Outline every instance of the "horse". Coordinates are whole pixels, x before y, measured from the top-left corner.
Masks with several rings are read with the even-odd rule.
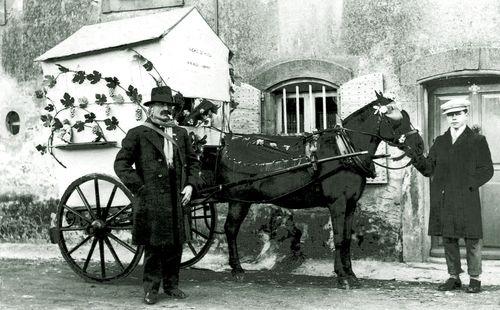
[[[334,233],[334,269],[337,276],[337,286],[344,289],[360,286],[352,269],[350,247],[354,212],[365,187],[367,177],[374,177],[373,157],[380,142],[384,141],[403,150],[412,147],[407,143],[412,139],[406,139],[416,132],[411,124],[408,114],[405,110],[400,110],[392,99],[384,97],[382,93],[376,93],[376,99],[350,115],[343,121],[343,126],[319,131],[301,136],[231,135],[226,136],[216,175],[218,181],[222,184],[239,184],[235,186],[229,186],[219,193],[218,199],[229,202],[228,212],[224,227],[228,245],[229,263],[232,275],[239,281],[244,279],[244,271],[240,263],[236,242],[239,229],[247,214],[252,203],[270,203],[288,209],[304,209],[318,207],[325,207],[329,209]],[[356,151],[368,151],[368,154],[344,159],[321,162],[321,159]],[[280,170],[289,169],[286,172],[249,182],[243,181]],[[302,164],[304,169],[292,169]]]

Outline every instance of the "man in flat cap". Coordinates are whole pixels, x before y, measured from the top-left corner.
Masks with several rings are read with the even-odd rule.
[[[437,137],[429,152],[428,156],[413,154],[413,164],[423,175],[431,178],[429,229],[429,236],[442,236],[449,278],[446,282],[438,286],[439,291],[448,291],[458,289],[462,286],[459,276],[463,271],[461,267],[458,239],[465,238],[467,267],[470,278],[469,286],[465,290],[469,293],[478,293],[481,289],[480,275],[481,271],[481,241],[483,234],[482,230],[481,209],[479,193],[479,188],[493,177],[493,167],[490,151],[485,137],[467,127],[470,103],[467,99],[460,98],[451,100],[441,105],[442,113],[445,114],[450,127],[444,134]]]
[[[135,195],[132,237],[134,244],[145,246],[143,282],[145,304],[153,304],[157,302],[160,285],[163,280],[163,289],[166,294],[178,298],[186,298],[186,294],[178,288],[179,272],[186,225],[184,219],[182,206],[188,204],[194,189],[198,186],[199,163],[186,130],[175,125],[174,119],[179,101],[173,98],[171,89],[167,86],[152,88],[151,100],[143,104],[149,108],[147,120],[141,125],[129,130],[122,142],[122,147],[115,159],[114,168],[117,175],[121,180]]]

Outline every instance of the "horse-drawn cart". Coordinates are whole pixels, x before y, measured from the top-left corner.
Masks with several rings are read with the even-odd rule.
[[[219,108],[211,123],[217,130],[206,127],[188,127],[194,138],[207,136],[205,148],[201,154],[203,175],[207,178],[207,185],[190,205],[188,211],[191,237],[184,247],[182,266],[191,266],[206,254],[216,233],[217,212],[215,202],[230,202],[225,228],[228,241],[229,263],[235,275],[243,274],[236,247],[236,239],[239,228],[252,202],[270,202],[286,208],[310,208],[323,205],[330,209],[335,237],[335,265],[339,280],[343,285],[355,278],[350,265],[350,229],[354,210],[366,184],[366,177],[374,177],[372,158],[381,140],[402,148],[404,141],[400,139],[414,132],[407,114],[397,108],[392,101],[377,92],[377,99],[346,117],[343,128],[325,129],[315,134],[298,137],[240,136],[232,140],[228,134],[223,141],[221,132],[228,132],[229,112],[233,107],[231,92],[233,88],[228,49],[213,32],[194,8],[183,8],[153,15],[85,27],[37,59],[41,63],[45,78],[43,90],[37,91],[36,97],[45,101],[47,114],[40,118],[51,131],[47,146],[36,146],[41,152],[49,152],[61,165],[54,173],[62,193],[57,213],[52,216],[51,240],[59,244],[62,255],[76,273],[88,280],[107,281],[126,276],[138,265],[144,248],[132,244],[132,224],[133,194],[114,176],[113,163],[126,131],[146,120],[142,95],[147,96],[152,88],[161,85],[167,85],[186,98],[188,119],[205,109],[196,110],[196,101],[202,98],[212,100]],[[265,161],[255,160],[265,153]]]
[[[51,240],[59,245],[63,257],[74,271],[84,278],[101,282],[112,280],[127,276],[139,263],[144,249],[131,243],[133,195],[112,173],[90,173],[77,178],[68,186],[61,197],[51,230]],[[325,162],[361,155],[367,155],[367,151],[363,151],[314,160],[291,167],[257,175],[231,183],[212,184],[200,191],[200,195],[191,202],[187,210],[190,223],[191,238],[185,243],[181,267],[188,267],[202,259],[209,249],[216,233],[217,217],[216,203],[225,202],[218,193],[236,186],[248,184],[291,172],[295,170],[306,169]],[[205,169],[201,174],[213,176],[218,167],[213,164],[219,162],[213,158],[215,152],[221,154],[221,146],[210,146],[205,149],[202,165]]]

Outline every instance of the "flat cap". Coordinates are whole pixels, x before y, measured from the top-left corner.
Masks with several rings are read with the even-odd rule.
[[[448,113],[460,111],[468,109],[470,105],[470,101],[468,99],[464,98],[457,98],[450,100],[440,106],[441,110],[442,110],[442,114],[446,114]]]

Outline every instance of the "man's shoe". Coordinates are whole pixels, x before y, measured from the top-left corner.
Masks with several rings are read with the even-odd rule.
[[[438,286],[438,290],[441,291],[448,291],[455,290],[461,288],[461,284],[462,286],[460,279],[450,278],[446,281],[446,282]]]
[[[155,304],[158,300],[158,292],[154,291],[149,291],[145,293],[144,298],[143,300],[145,304],[151,305]]]
[[[188,297],[188,295],[181,290],[177,288],[167,288],[169,289],[164,289],[166,295],[175,298],[180,299],[184,299]]]
[[[481,281],[473,279],[470,279],[470,281],[469,285],[466,289],[465,291],[468,293],[477,293],[481,292]]]

